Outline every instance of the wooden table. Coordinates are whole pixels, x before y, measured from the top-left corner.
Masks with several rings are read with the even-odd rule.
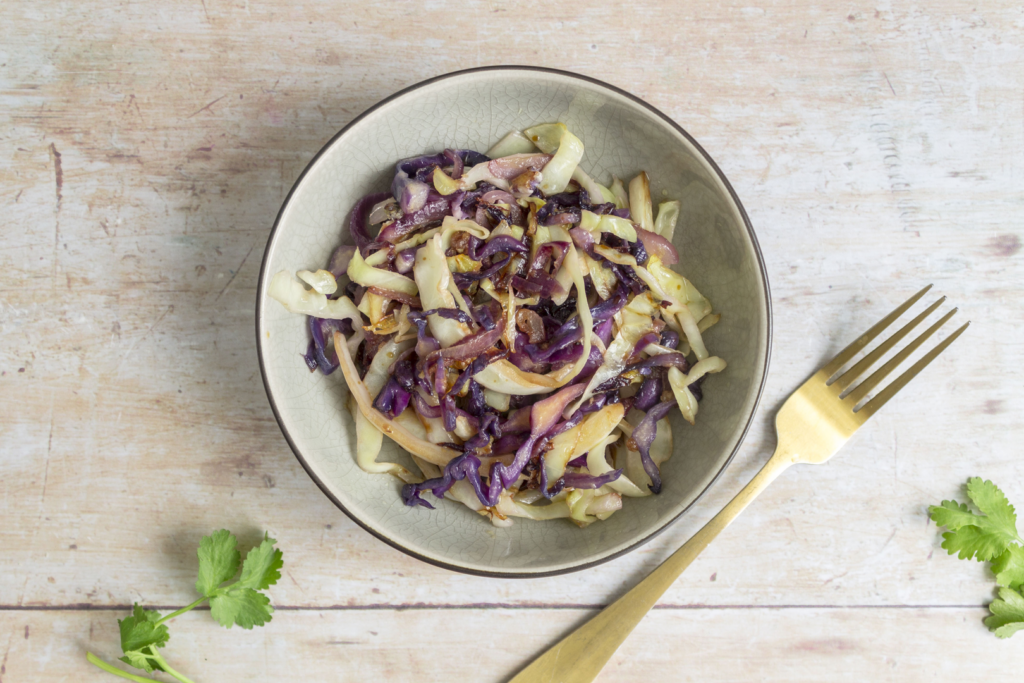
[[[271,625],[251,631],[221,629],[204,610],[175,619],[166,658],[196,680],[501,681],[655,567],[747,482],[773,448],[772,411],[810,372],[890,308],[930,281],[973,323],[968,333],[825,467],[791,469],[703,554],[613,658],[600,681],[821,681],[1003,680],[1024,665],[1024,636],[1000,642],[981,623],[995,583],[985,566],[947,557],[925,507],[956,495],[969,475],[989,478],[1024,505],[1022,352],[1024,175],[1024,17],[1018,3],[942,0],[905,10],[882,5],[786,2],[608,3],[269,3],[256,0],[62,3],[4,2],[0,27],[0,191],[5,221],[0,270],[0,681],[114,681],[84,661],[87,648],[112,661],[118,654],[117,621],[134,601],[165,610],[192,602],[198,538],[225,525],[250,544],[267,529],[284,550],[286,571],[271,593],[277,611]],[[255,356],[253,317],[257,269],[276,211],[300,171],[326,140],[362,110],[400,88],[441,73],[494,62],[549,65],[601,78],[641,96],[679,121],[717,160],[743,200],[762,243],[773,290],[775,333],[771,373],[759,416],[740,454],[698,509],[639,551],[590,571],[540,580],[492,580],[446,572],[405,556],[363,532],[320,493],[290,453],[267,404]]]

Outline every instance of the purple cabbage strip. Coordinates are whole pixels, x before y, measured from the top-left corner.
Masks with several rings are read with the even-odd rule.
[[[591,308],[591,314],[595,323],[610,319],[616,313],[626,306],[627,300],[626,287],[616,287],[615,291],[610,298],[602,302]]]
[[[486,403],[483,387],[479,383],[470,378],[469,383],[467,406],[467,412],[475,416],[483,418],[485,413],[489,407]]]
[[[397,243],[413,231],[430,223],[441,220],[446,216],[451,214],[451,208],[449,199],[431,190],[428,195],[423,206],[418,210],[405,214],[391,223],[384,225],[377,239],[381,242]]]
[[[704,375],[689,385],[688,388],[698,402],[702,401],[703,395],[702,384],[708,375]]]
[[[544,456],[540,457],[540,491],[545,497],[550,500],[563,491],[565,487],[564,476],[561,477],[552,484],[549,483],[547,477],[547,470]]]
[[[460,309],[456,308],[440,308],[424,312],[424,315],[435,314],[443,318],[454,320],[464,323],[468,325],[474,322],[472,317],[468,314]]]
[[[391,374],[401,387],[407,391],[412,391],[415,385],[415,380],[412,360],[405,359],[394,363],[391,370]]]
[[[592,234],[588,231],[581,228],[572,228],[569,232],[572,239],[577,247],[589,255],[594,256],[593,248],[594,250],[595,241]]]
[[[575,342],[557,351],[549,357],[548,361],[552,364],[571,363],[575,363],[582,354],[583,348],[581,343]]]
[[[430,503],[420,497],[421,491],[430,490],[437,498],[442,498],[456,481],[468,478],[479,499],[486,505],[488,498],[484,493],[479,475],[480,460],[471,453],[465,453],[452,459],[445,467],[442,477],[428,480],[418,484],[406,484],[402,489],[402,498],[407,506],[423,506],[430,509],[434,509]],[[493,506],[497,501],[496,495],[493,503],[489,503]]]
[[[452,275],[457,287],[461,290],[468,288],[472,282],[478,281],[495,275],[507,264],[511,257],[507,254],[504,258],[492,264],[489,268],[474,272],[460,273],[452,273]]]
[[[582,473],[566,473],[562,478],[565,488],[586,489],[596,489],[619,478],[622,473],[621,468],[601,475],[594,475]]]
[[[567,467],[582,467],[586,466],[587,462],[587,453],[577,457],[567,463]]]
[[[550,360],[559,351],[582,339],[583,333],[578,316],[561,325],[545,348],[541,350],[536,344],[526,344],[522,350],[535,362],[541,362]]]
[[[634,295],[640,294],[648,288],[646,284],[638,277],[630,266],[612,263],[608,261],[605,261],[601,264],[612,271],[620,282],[627,286]]]
[[[661,345],[671,349],[676,349],[680,342],[679,334],[671,329],[664,329],[661,334]]]
[[[473,260],[480,261],[496,253],[501,252],[510,254],[514,252],[523,253],[528,253],[530,249],[511,235],[499,235],[485,242],[483,247],[478,249],[474,249],[474,245],[471,241],[467,255]]]
[[[482,304],[482,305],[471,308],[475,320],[484,330],[488,331],[494,328],[495,324],[493,314],[488,304]]]
[[[530,414],[531,410],[530,406],[524,406],[513,411],[506,420],[502,423],[500,428],[503,434],[529,432],[530,428]]]
[[[657,433],[657,422],[664,417],[676,403],[672,401],[667,401],[658,404],[649,410],[634,430],[631,438],[635,443],[645,470],[652,482],[649,487],[653,494],[659,494],[662,486],[659,468],[650,457],[650,449]]]
[[[684,373],[688,371],[690,366],[687,360],[683,354],[677,352],[675,353],[661,354],[649,357],[631,365],[627,366],[625,372],[636,370],[642,371],[649,368],[662,368],[677,367]],[[649,373],[641,373],[646,375]]]
[[[449,395],[459,395],[466,384],[474,376],[478,373],[484,370],[491,361],[498,358],[498,354],[491,356],[484,354],[474,359],[468,368],[460,374],[449,391]]]
[[[451,178],[457,180],[461,178],[464,168],[464,159],[455,150],[449,149],[444,149],[443,154],[447,161],[450,162],[453,168],[451,174]]]
[[[595,326],[593,331],[595,335],[599,337],[606,347],[611,343],[612,325],[611,318]]]
[[[410,214],[423,208],[432,189],[431,185],[426,182],[408,177],[403,174],[397,174],[392,184],[392,193],[403,213]]]
[[[311,339],[305,353],[301,354],[311,373],[318,368],[318,363],[315,356],[315,347],[314,343]]]
[[[518,275],[514,275],[511,280],[512,285],[517,289],[521,291],[539,295],[544,298],[551,298],[556,294],[563,294],[565,291],[561,284],[549,275],[542,272],[535,272],[529,277],[525,279]]]
[[[442,406],[432,406],[420,395],[419,391],[411,391],[412,402],[417,413],[423,417],[430,418],[437,418],[442,416]]]
[[[526,433],[517,433],[513,434],[504,434],[493,443],[492,448],[492,454],[497,455],[501,455],[515,452],[529,437]]]
[[[373,239],[369,236],[367,222],[367,214],[374,205],[390,196],[389,193],[373,193],[363,197],[354,206],[349,223],[349,231],[356,246],[363,257],[367,256],[370,245],[373,244]]]
[[[626,242],[629,246],[631,255],[633,255],[638,265],[645,265],[649,257],[648,253],[644,245],[643,241],[638,238],[635,242]]]
[[[327,342],[333,338],[333,331],[338,330],[347,336],[352,333],[351,324],[348,320],[335,320],[325,319],[309,316],[308,321],[313,346],[312,350],[316,361],[316,366],[326,375],[330,375],[339,365],[337,354],[333,349],[329,352],[327,348]],[[347,322],[347,327],[342,324]]]
[[[546,198],[546,203],[537,211],[536,216],[538,223],[548,225],[559,223],[579,223],[581,210],[589,210],[590,206],[589,196],[585,190],[581,188],[578,192],[571,193],[565,192],[552,195]],[[560,218],[560,214],[568,214],[571,219]]]
[[[417,327],[417,338],[416,353],[421,361],[432,352],[440,349],[440,342],[427,334],[427,319],[426,315],[419,311],[410,311],[407,315],[408,321]]]
[[[380,391],[374,400],[373,407],[390,419],[402,413],[408,405],[411,397],[410,393],[402,388],[394,376],[392,376]]]
[[[592,212],[599,215],[606,214],[614,214],[616,207],[615,203],[607,202],[609,203],[594,204],[588,209]]]
[[[638,340],[630,354],[629,359],[630,360],[638,356],[648,345],[656,343],[660,340],[660,335],[656,332],[652,331],[644,335]]]
[[[647,411],[660,401],[660,397],[663,391],[663,381],[661,373],[656,373],[644,380],[634,397],[634,403],[633,407],[642,411]]]

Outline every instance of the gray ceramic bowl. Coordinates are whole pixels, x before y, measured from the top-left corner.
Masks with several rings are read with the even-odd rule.
[[[266,390],[285,437],[304,468],[328,497],[355,521],[383,541],[415,557],[454,570],[490,576],[542,576],[578,570],[615,557],[649,540],[692,506],[728,465],[749,427],[763,387],[770,350],[771,320],[767,279],[754,232],[736,194],[708,154],[676,123],[636,97],[599,81],[566,72],[522,67],[493,67],[454,73],[417,84],[373,106],[338,133],[314,158],[297,181],[281,209],[268,242],[260,274],[256,323],[259,356]],[[403,506],[399,481],[390,476],[365,474],[354,464],[354,423],[344,406],[347,390],[341,371],[329,376],[308,372],[301,358],[309,339],[304,317],[290,313],[265,295],[270,277],[278,271],[323,267],[338,241],[349,242],[346,218],[359,196],[388,188],[396,160],[453,147],[485,150],[511,130],[556,120],[564,122],[586,144],[582,167],[602,183],[613,174],[628,179],[641,170],[649,172],[654,199],[682,199],[682,212],[674,240],[682,261],[678,267],[711,301],[723,319],[704,337],[710,349],[729,363],[726,372],[709,377],[695,427],[689,426],[674,412],[675,455],[662,466],[664,488],[661,495],[624,499],[623,509],[605,521],[581,529],[564,519],[540,523],[517,519],[511,528],[497,528],[462,505],[445,500],[432,511]],[[405,453],[387,438],[380,459],[410,464]]]

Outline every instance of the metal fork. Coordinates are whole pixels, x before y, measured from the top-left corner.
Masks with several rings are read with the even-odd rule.
[[[621,644],[667,589],[722,530],[732,522],[771,482],[790,466],[797,463],[821,464],[834,455],[865,422],[959,336],[970,324],[965,324],[927,353],[908,370],[864,404],[857,405],[925,341],[957,312],[953,309],[852,390],[847,391],[862,375],[940,305],[946,298],[941,298],[869,353],[834,381],[829,380],[932,288],[928,285],[863,334],[797,389],[782,406],[776,418],[777,448],[772,457],[744,489],[695,535],[638,585],[548,650],[512,679],[509,683],[588,683],[594,679]]]

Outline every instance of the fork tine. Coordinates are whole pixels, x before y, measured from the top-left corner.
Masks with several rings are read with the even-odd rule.
[[[953,309],[910,343],[885,364],[862,382],[844,398],[850,406],[854,406],[879,384],[956,313],[958,309]]]
[[[882,332],[931,289],[933,285],[929,284],[872,327],[842,351],[823,368],[830,378],[843,366]]]
[[[947,297],[943,296],[924,311],[883,342],[875,349],[832,383],[841,392],[847,388],[871,367],[898,342],[933,312],[945,301]]]
[[[959,336],[966,330],[971,322],[967,322],[920,359],[908,370],[894,381],[857,411],[857,415],[865,420],[869,418],[903,387],[908,383],[925,367],[952,343]]]

